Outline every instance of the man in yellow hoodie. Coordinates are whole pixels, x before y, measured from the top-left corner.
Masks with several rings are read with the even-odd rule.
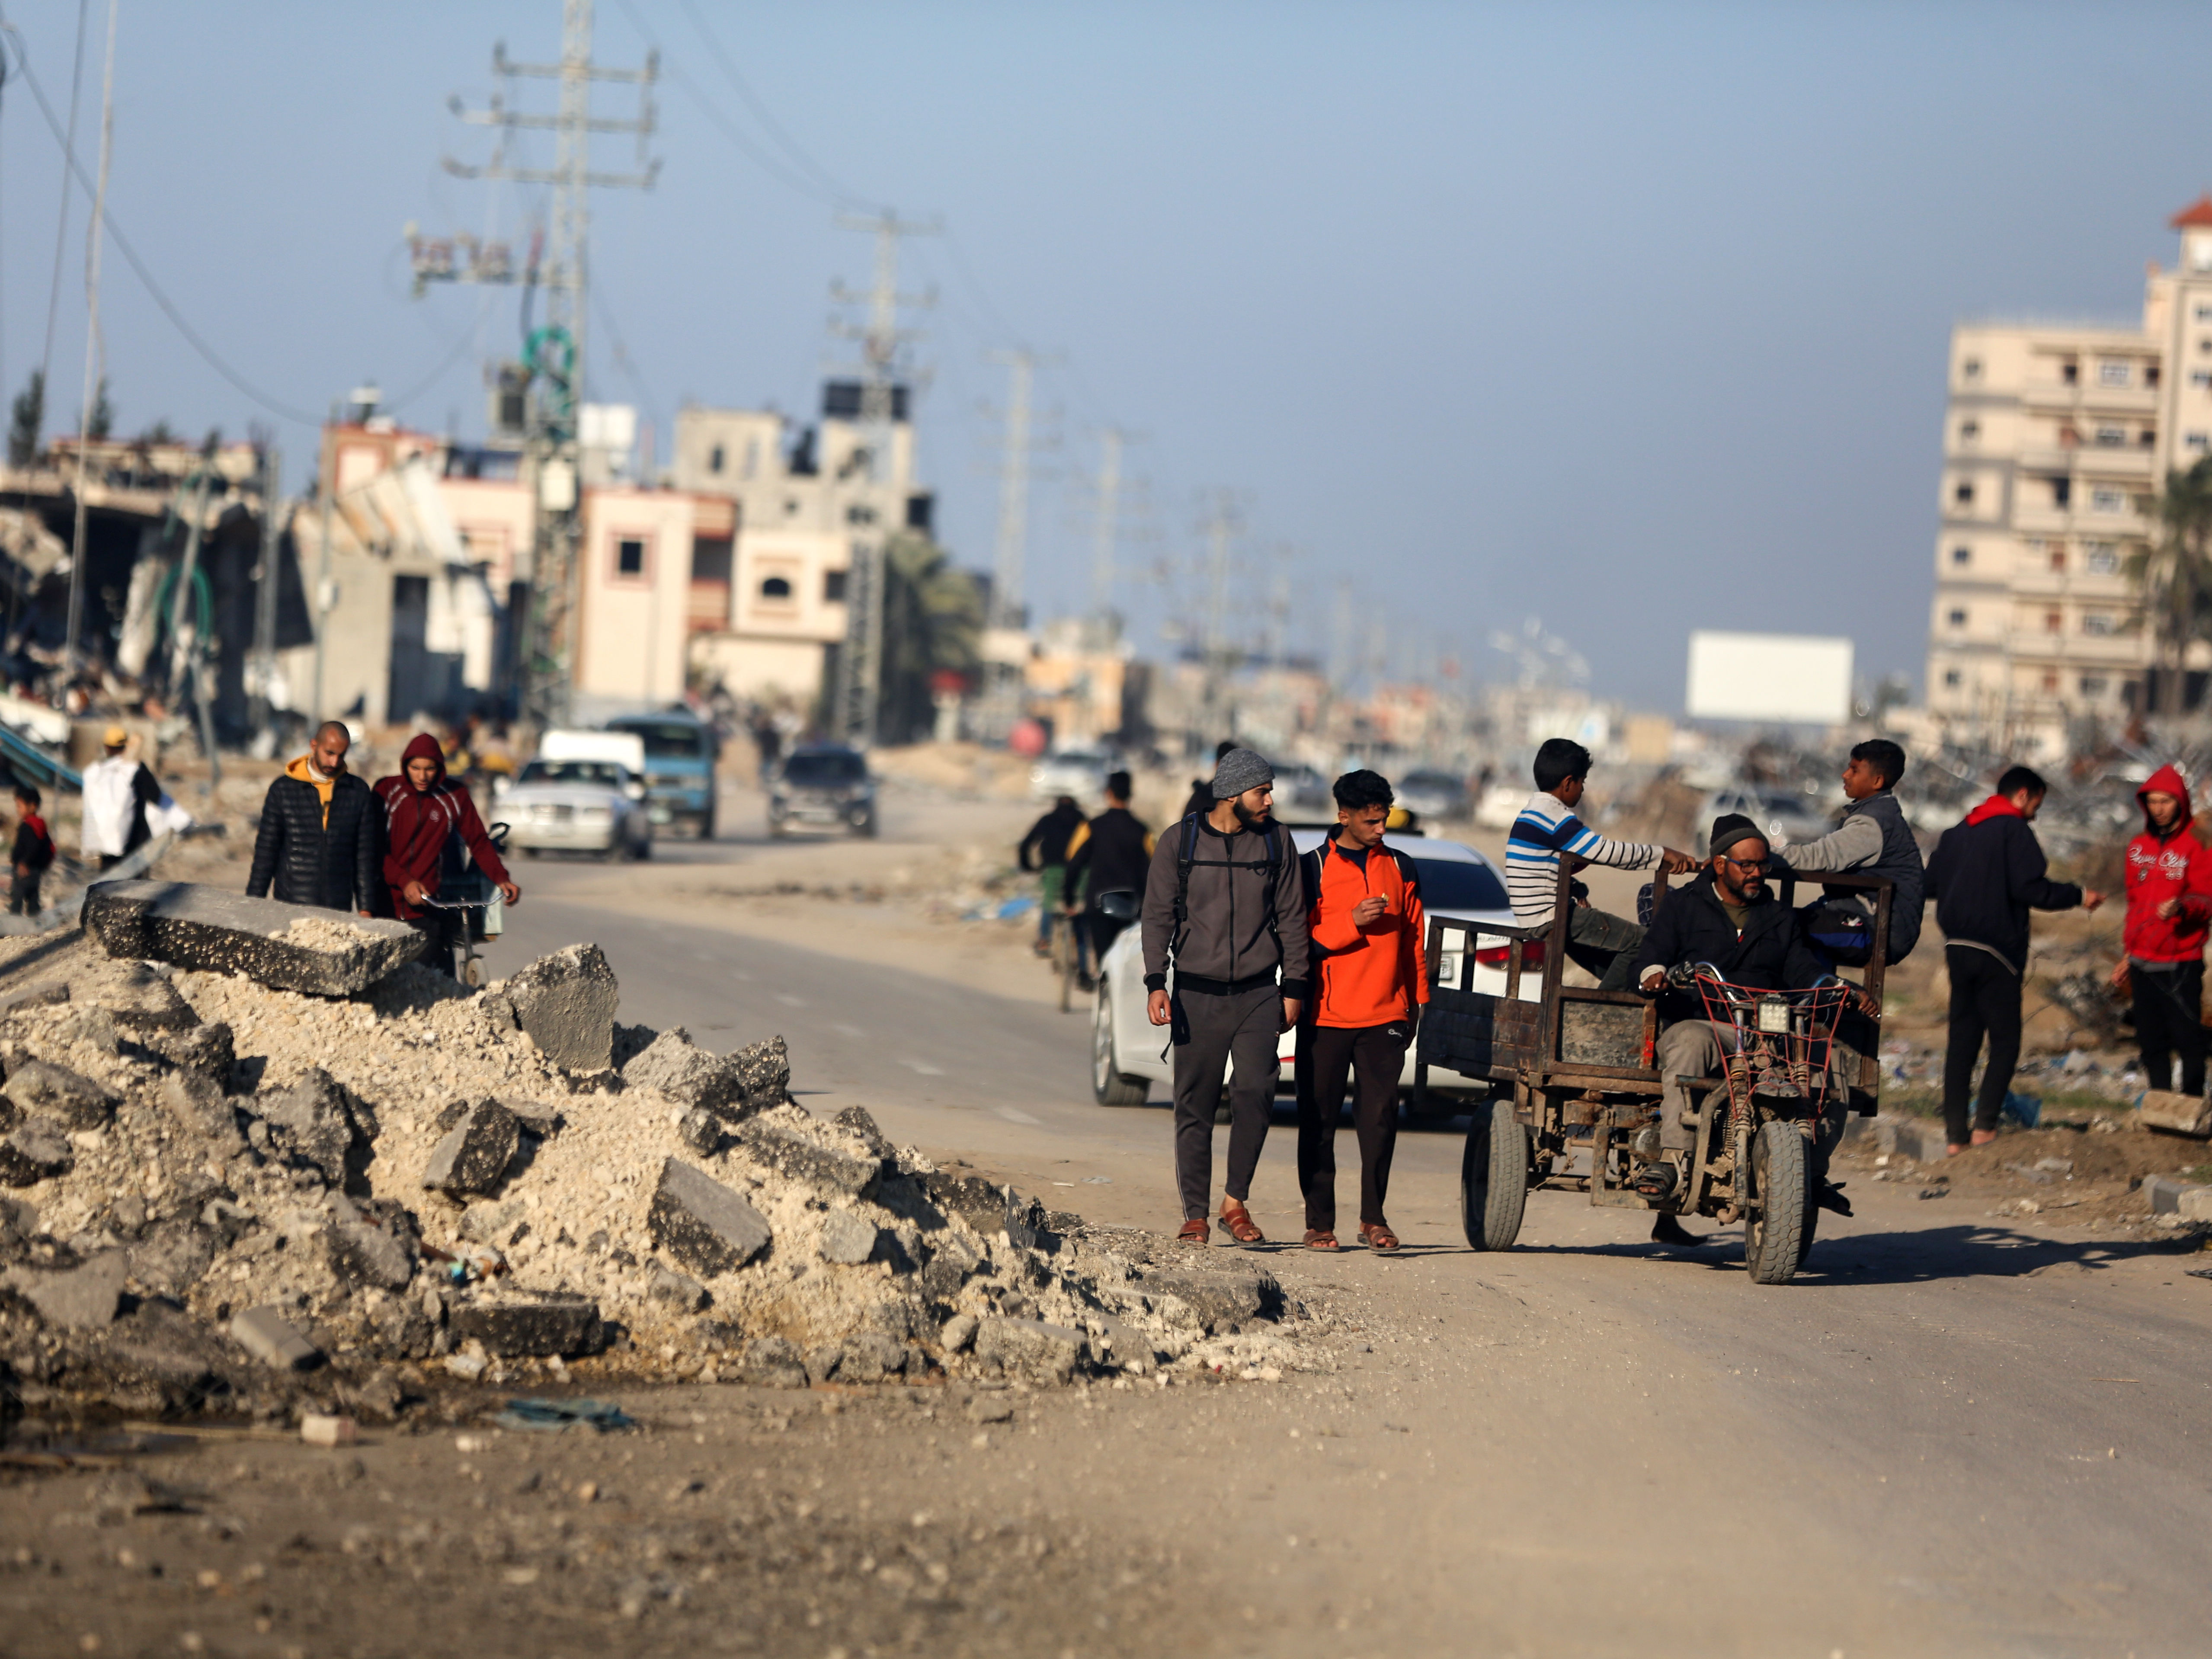
[[[343,722],[328,721],[318,729],[307,753],[295,759],[271,784],[264,799],[246,891],[249,896],[271,896],[282,902],[371,915],[381,889],[382,810],[372,788],[346,768],[351,735]]]

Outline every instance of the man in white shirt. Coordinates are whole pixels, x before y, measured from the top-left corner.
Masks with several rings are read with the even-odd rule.
[[[161,801],[162,793],[157,780],[143,763],[126,754],[129,735],[121,726],[110,726],[103,735],[104,757],[85,767],[82,775],[82,852],[88,860],[96,859],[100,870],[109,870],[151,838],[146,808]]]

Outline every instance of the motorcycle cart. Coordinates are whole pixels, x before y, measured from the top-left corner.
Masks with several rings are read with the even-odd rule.
[[[1687,1177],[1664,1198],[1649,1198],[1634,1185],[1643,1164],[1631,1152],[1636,1133],[1659,1117],[1662,1083],[1655,1059],[1660,1027],[1655,1001],[1638,994],[1564,985],[1571,876],[1583,860],[1563,858],[1554,921],[1541,931],[1431,919],[1426,947],[1431,998],[1419,1026],[1416,1062],[1491,1079],[1492,1095],[1475,1106],[1462,1163],[1462,1223],[1469,1245],[1481,1250],[1509,1249],[1519,1233],[1528,1191],[1540,1188],[1587,1191],[1592,1205],[1703,1216],[1746,1227],[1746,1263],[1755,1282],[1784,1284],[1795,1275],[1814,1237],[1815,1137],[1841,1086],[1844,1109],[1870,1117],[1878,1110],[1880,1018],[1850,1009],[1844,984],[1781,993],[1729,985],[1710,964],[1677,964],[1669,983],[1700,1000],[1731,1050],[1719,1074],[1682,1079],[1695,1124]],[[1866,893],[1873,906],[1869,960],[1858,979],[1880,1006],[1890,922],[1891,883],[1866,874],[1772,875],[1780,902],[1793,904],[1799,883]],[[1475,964],[1503,957],[1507,983],[1502,996],[1468,989]],[[1668,898],[1664,874],[1655,882],[1654,910]],[[1538,997],[1523,1000],[1524,980],[1539,975]]]

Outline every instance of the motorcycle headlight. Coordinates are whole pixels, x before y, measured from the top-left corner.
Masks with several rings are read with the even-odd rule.
[[[1757,1024],[1760,1033],[1771,1035],[1785,1035],[1790,1031],[1791,1010],[1788,1000],[1776,994],[1759,998],[1757,1006]]]

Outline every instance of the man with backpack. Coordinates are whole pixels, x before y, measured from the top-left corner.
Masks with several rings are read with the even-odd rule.
[[[9,908],[11,915],[35,915],[41,909],[40,890],[43,875],[54,861],[55,848],[46,824],[40,814],[41,797],[38,788],[26,782],[18,782],[14,791],[19,821],[11,855],[12,873]]]
[[[1385,778],[1364,769],[1344,775],[1333,786],[1339,821],[1322,846],[1300,860],[1313,957],[1311,1013],[1298,1024],[1296,1073],[1299,1127],[1298,1167],[1305,1207],[1304,1245],[1316,1250],[1335,1251],[1335,1138],[1348,1079],[1355,1079],[1354,1126],[1361,1156],[1359,1234],[1370,1249],[1390,1254],[1401,1247],[1383,1213],[1397,1127],[1399,1085],[1418,1007],[1429,1000],[1425,946],[1425,922],[1413,861],[1382,843],[1395,793]]]
[[[1127,924],[1107,915],[1098,907],[1102,895],[1116,891],[1129,892],[1140,905],[1156,842],[1147,825],[1130,811],[1133,782],[1127,771],[1119,769],[1108,776],[1104,789],[1108,809],[1077,829],[1068,844],[1064,889],[1065,910],[1087,937],[1092,963],[1103,965],[1104,956]],[[1081,977],[1084,990],[1093,988],[1087,975]]]
[[[1052,808],[1032,824],[1018,848],[1018,860],[1023,872],[1040,873],[1039,926],[1033,949],[1039,957],[1050,955],[1051,924],[1062,908],[1063,896],[1072,893],[1066,878],[1070,839],[1086,820],[1073,796],[1063,793],[1057,797]]]
[[[2029,952],[2029,910],[2096,909],[2103,894],[2048,878],[2045,857],[2030,826],[2048,793],[2045,781],[2027,766],[2012,766],[1999,778],[1995,793],[1942,836],[1927,866],[1927,895],[1936,903],[1936,921],[1946,939],[1946,963],[1950,981],[1948,1036],[1942,1091],[1949,1156],[1996,1140],[1997,1120],[2018,1060],[2022,1033],[2022,980]],[[1966,1106],[1972,1071],[1986,1036],[1990,1052],[1977,1100],[1969,1142]]]
[[[1176,1164],[1184,1220],[1178,1242],[1207,1243],[1214,1117],[1226,1069],[1233,1060],[1227,1178],[1219,1216],[1224,1230],[1239,1244],[1264,1241],[1247,1207],[1250,1184],[1266,1139],[1279,1072],[1279,1036],[1295,1026],[1308,991],[1309,935],[1300,879],[1288,835],[1272,817],[1273,774],[1269,763],[1252,750],[1236,748],[1219,760],[1209,788],[1215,799],[1207,814],[1189,814],[1158,841],[1148,874],[1140,921],[1149,1020],[1173,1029]]]

